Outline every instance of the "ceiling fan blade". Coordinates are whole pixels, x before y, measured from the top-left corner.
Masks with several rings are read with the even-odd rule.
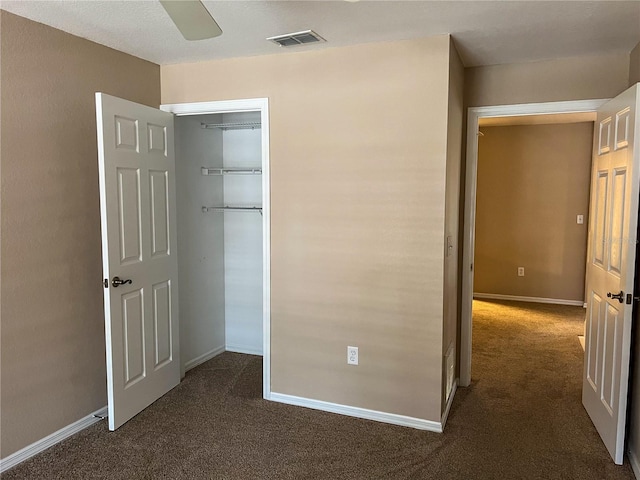
[[[222,30],[200,0],[159,0],[164,8],[186,40],[199,40],[216,37],[222,34]]]

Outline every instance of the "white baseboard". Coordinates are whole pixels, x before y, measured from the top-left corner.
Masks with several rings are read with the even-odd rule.
[[[413,428],[441,433],[442,431],[442,423],[418,418],[372,410],[322,401],[272,392],[267,400],[334,413],[354,417]]]
[[[0,460],[0,473],[4,472],[9,469],[43,451],[101,420],[100,418],[96,418],[96,416],[107,416],[107,407],[103,407],[95,412],[47,436]]]
[[[473,298],[482,299],[504,300],[526,302],[550,304],[577,306],[583,306],[585,302],[576,300],[559,299],[538,297],[516,296],[499,294],[477,293],[473,293]]]
[[[445,410],[442,416],[441,423],[442,429],[444,429],[453,401],[457,388],[458,383],[458,379],[456,379],[453,384],[453,387],[449,396]]]
[[[261,347],[256,348],[254,347],[250,347],[242,345],[227,344],[225,348],[227,352],[228,351],[236,353],[240,353],[247,354],[263,356],[263,351]]]
[[[214,349],[191,360],[185,363],[184,366],[185,372],[196,367],[197,366],[211,359],[225,351],[225,345],[214,348]]]
[[[632,470],[637,480],[640,480],[640,463],[635,453],[630,448],[627,452],[627,453]]]

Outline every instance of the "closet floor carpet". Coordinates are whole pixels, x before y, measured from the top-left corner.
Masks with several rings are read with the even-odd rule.
[[[184,382],[115,432],[108,432],[106,422],[100,422],[3,474],[1,478],[118,479],[589,479],[634,479],[627,461],[623,467],[614,465],[581,404],[582,351],[577,336],[581,333],[584,310],[578,307],[501,302],[475,301],[474,310],[473,384],[458,390],[443,435],[264,401],[261,397],[261,358],[227,352],[188,372]]]

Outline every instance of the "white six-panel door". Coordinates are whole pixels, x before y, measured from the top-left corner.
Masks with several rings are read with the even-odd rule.
[[[175,169],[173,115],[168,113],[97,92],[96,97],[101,208],[106,342],[109,429],[115,430],[179,383],[180,379],[178,324]],[[115,286],[115,276],[126,283]]]
[[[636,85],[601,107],[598,112],[594,133],[589,242],[589,256],[587,264],[587,312],[585,338],[585,355],[582,399],[585,407],[615,462],[619,464],[623,463],[631,335],[638,213],[640,166],[636,113],[638,109],[638,86]]]

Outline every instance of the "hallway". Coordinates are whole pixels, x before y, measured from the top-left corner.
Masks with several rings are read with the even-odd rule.
[[[477,442],[473,455],[480,463],[503,463],[505,478],[591,478],[596,479],[635,478],[626,459],[624,466],[615,466],[581,403],[583,352],[577,337],[582,334],[585,311],[583,307],[489,300],[473,300],[473,351],[472,384],[470,388],[458,390],[458,408],[447,427],[460,424],[461,432],[466,428],[462,419],[469,423]],[[483,436],[486,442],[478,441]]]

